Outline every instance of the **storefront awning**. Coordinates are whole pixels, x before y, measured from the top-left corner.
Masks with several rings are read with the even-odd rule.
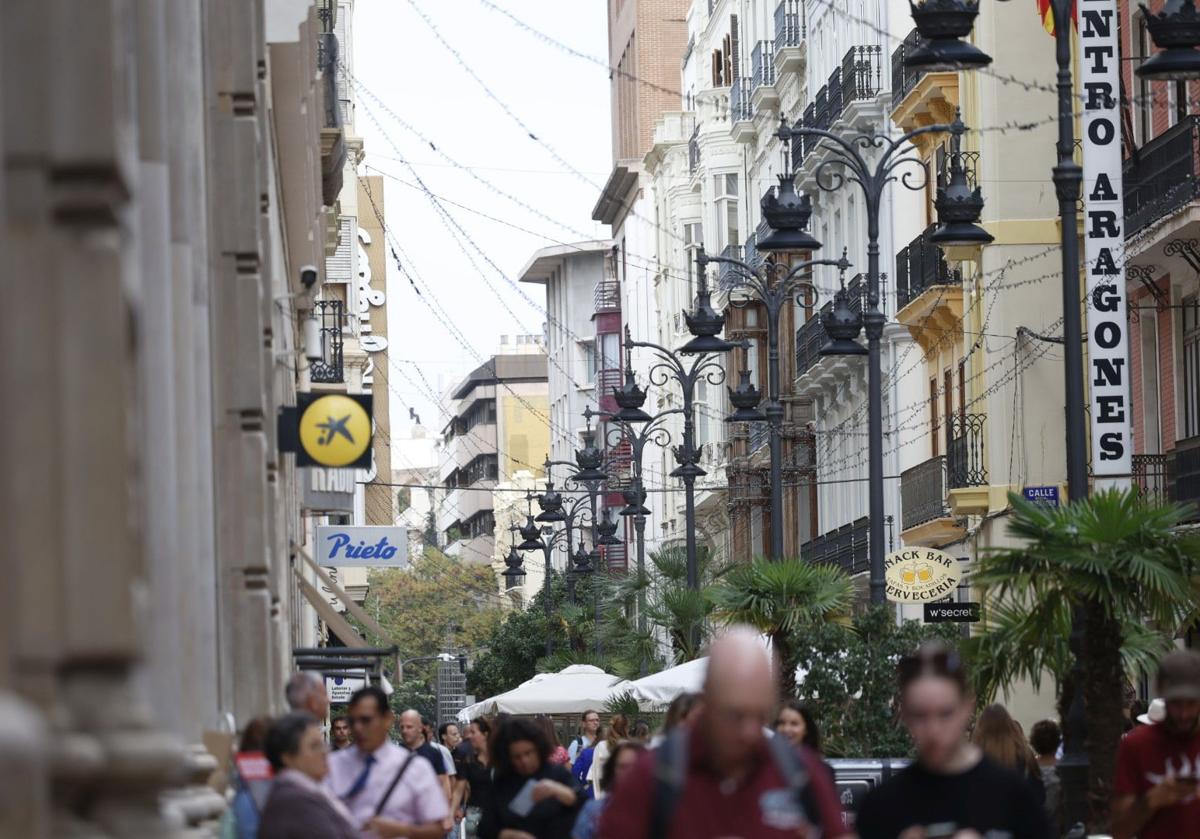
[[[305,579],[299,569],[294,569],[301,590],[305,597],[317,612],[320,617],[346,646],[356,648],[365,648],[370,646],[341,614],[337,612],[323,595]],[[342,597],[345,593],[339,591],[338,596]]]

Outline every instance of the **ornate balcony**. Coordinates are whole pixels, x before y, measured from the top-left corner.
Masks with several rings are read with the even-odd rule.
[[[1154,498],[1164,503],[1175,500],[1175,452],[1160,454],[1135,454],[1132,458],[1132,483],[1141,495]]]
[[[754,119],[754,109],[751,79],[742,77],[734,80],[730,88],[729,107],[729,116],[731,134],[735,142],[750,142],[755,138]]]
[[[773,40],[761,40],[753,46],[751,58],[752,101],[755,109],[773,109],[778,106],[779,98],[775,88],[776,82],[776,69],[773,61],[774,49]]]
[[[952,509],[956,515],[981,514],[989,512],[990,496],[985,456],[985,414],[953,413],[947,420],[947,447],[946,464],[948,492]]]
[[[932,225],[896,254],[896,319],[909,328],[915,340],[926,350],[936,344],[944,332],[957,328],[963,313],[962,271],[949,267],[940,248],[927,240],[936,226]]]
[[[959,102],[958,75],[955,71],[933,72],[905,67],[906,56],[923,43],[915,28],[896,49],[892,54],[892,121],[903,130],[908,131],[929,123],[948,123],[952,121]],[[915,141],[923,153],[927,153],[930,146],[937,142],[937,138],[929,137]]]
[[[1124,166],[1125,236],[1129,238],[1163,218],[1170,216],[1200,196],[1200,179],[1198,175],[1198,130],[1200,116],[1190,114],[1176,125],[1138,149],[1136,157],[1128,159]]]
[[[614,279],[604,279],[597,283],[594,289],[594,313],[613,312],[619,312],[621,308],[620,283]]]
[[[314,313],[320,323],[320,331],[322,354],[322,360],[310,362],[309,377],[312,384],[340,384],[344,382],[343,327],[343,302],[336,300],[319,300],[314,303]]]
[[[801,546],[801,555],[804,560],[811,562],[836,564],[849,574],[856,574],[866,572],[869,566],[869,521],[864,517],[856,521],[817,537]]]
[[[964,521],[954,516],[948,504],[947,457],[939,455],[901,473],[902,537],[905,545],[914,545],[935,547],[951,543],[962,537],[966,530]]]
[[[819,350],[829,341],[820,317],[832,309],[833,303],[831,299],[825,303],[820,310],[807,320],[796,332],[795,345],[797,379],[805,376],[823,360]],[[865,279],[861,273],[853,277],[846,287],[850,297],[849,304],[852,312],[861,313],[864,307],[866,288]]]
[[[799,0],[782,0],[775,9],[774,65],[778,74],[789,72],[802,73],[805,65],[805,51],[806,25],[804,3]]]
[[[852,46],[844,56],[840,66],[834,69],[795,125],[826,130],[842,119],[854,119],[854,113],[848,113],[848,109],[860,102],[873,102],[881,89],[882,48],[876,45]],[[806,159],[820,144],[820,139],[794,136],[791,154],[796,166],[800,167]]]
[[[717,280],[717,286],[719,290],[728,292],[736,278],[734,267],[728,263],[718,263]],[[741,245],[731,244],[722,249],[719,256],[730,259],[742,259],[743,249]]]

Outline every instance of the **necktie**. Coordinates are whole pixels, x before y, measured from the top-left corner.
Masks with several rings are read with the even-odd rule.
[[[348,800],[359,794],[365,787],[372,767],[376,759],[373,755],[369,754],[365,756],[364,767],[347,792],[341,798]]]

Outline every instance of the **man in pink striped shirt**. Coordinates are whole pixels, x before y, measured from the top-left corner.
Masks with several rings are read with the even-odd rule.
[[[393,717],[386,695],[379,687],[371,686],[357,691],[351,698],[348,715],[355,744],[328,756],[329,772],[324,781],[326,787],[346,805],[364,837],[409,837],[413,839],[442,839],[446,831],[444,824],[449,815],[449,806],[437,777],[427,760],[393,743],[389,738]]]

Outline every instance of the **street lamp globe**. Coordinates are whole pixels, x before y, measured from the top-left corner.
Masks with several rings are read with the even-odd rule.
[[[1146,24],[1155,45],[1162,50],[1141,64],[1135,72],[1140,78],[1157,81],[1168,80],[1183,80],[1200,78],[1200,18],[1193,0],[1168,0],[1161,12],[1153,15],[1144,4],[1140,4]]]
[[[756,250],[765,253],[787,251],[816,251],[822,244],[806,231],[812,212],[811,200],[807,194],[797,194],[791,173],[779,175],[779,184],[764,195],[760,203],[763,219],[771,229],[770,233],[756,242]]]
[[[566,517],[563,511],[563,503],[561,494],[556,491],[552,481],[548,479],[545,492],[537,496],[537,502],[542,512],[534,518],[536,522],[551,523],[565,521]]]
[[[644,504],[648,493],[639,485],[635,484],[622,491],[621,495],[626,505],[618,514],[622,516],[648,516],[652,513]]]
[[[519,586],[523,584],[527,576],[523,564],[523,559],[516,546],[510,546],[509,553],[505,560],[506,569],[503,573],[507,587],[511,588]]]
[[[695,306],[692,312],[683,312],[689,333],[694,337],[677,350],[682,354],[691,354],[727,352],[733,349],[736,345],[718,337],[725,325],[725,315],[715,310],[711,304],[711,295],[706,284],[707,268],[709,260],[703,248],[699,248],[696,257],[698,284]]]
[[[625,372],[625,380],[622,386],[613,388],[613,396],[620,410],[613,418],[617,423],[640,424],[649,422],[652,417],[642,409],[647,397],[646,391],[638,386],[631,362],[631,347],[629,347],[629,328],[626,324],[626,346],[627,364]]]
[[[957,114],[951,129],[950,177],[945,187],[939,187],[935,204],[938,217],[938,226],[929,237],[930,242],[942,248],[948,258],[960,260],[974,258],[981,247],[992,242],[994,237],[978,225],[984,204],[984,200],[979,187],[971,188],[966,176],[961,149],[961,136],[966,130]]]
[[[993,62],[991,57],[963,39],[970,35],[979,7],[978,0],[910,0],[912,18],[923,43],[905,56],[904,65],[910,69],[929,71],[941,71],[982,68]]]
[[[725,418],[725,422],[762,422],[766,420],[766,416],[758,407],[761,400],[761,393],[757,387],[751,383],[749,370],[743,368],[739,374],[739,383],[737,388],[728,388],[730,401],[736,409],[732,414]]]
[[[849,303],[849,295],[843,286],[835,294],[832,309],[821,314],[822,325],[830,339],[819,351],[819,356],[851,356],[868,354],[868,349],[855,340],[860,333],[863,323],[862,314],[852,310]]]

